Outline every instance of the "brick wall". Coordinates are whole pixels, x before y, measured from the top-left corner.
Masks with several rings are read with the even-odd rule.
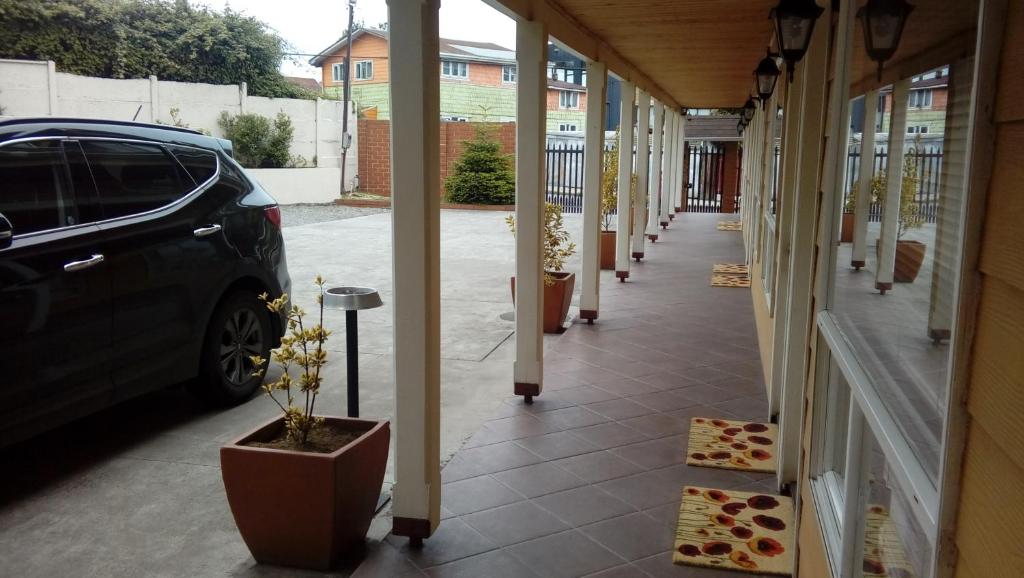
[[[359,119],[358,124],[359,146],[359,175],[361,191],[380,195],[391,196],[390,137],[390,120]],[[476,123],[442,122],[440,129],[440,174],[442,195],[444,180],[465,148],[464,142],[475,138],[477,128],[483,125],[491,127],[492,137],[500,143],[502,152],[513,156],[515,149],[515,123]]]

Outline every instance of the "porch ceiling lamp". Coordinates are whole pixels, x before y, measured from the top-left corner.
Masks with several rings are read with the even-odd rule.
[[[770,16],[775,22],[777,44],[787,65],[789,82],[792,82],[794,67],[804,56],[808,48],[815,23],[824,11],[823,7],[819,6],[815,0],[780,0],[779,4],[771,11]]]
[[[858,10],[857,17],[864,32],[866,50],[870,59],[878,63],[877,79],[881,81],[883,63],[891,58],[897,50],[907,18],[914,7],[903,0],[868,0],[866,4]]]
[[[774,55],[769,52],[759,63],[757,67],[754,71],[758,95],[764,108],[774,91],[779,76],[781,71]]]
[[[744,124],[748,123],[752,120],[754,115],[756,111],[756,104],[753,97],[749,97],[743,107],[742,118]]]

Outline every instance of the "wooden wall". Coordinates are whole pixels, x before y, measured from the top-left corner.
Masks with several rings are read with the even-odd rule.
[[[1024,162],[1024,84],[1020,73],[1024,60],[1024,5],[1010,1],[996,93],[996,145],[983,228],[980,259],[981,293],[970,373],[967,407],[970,416],[962,472],[959,517],[955,540],[959,554],[956,577],[1024,577],[1024,549],[1017,529],[1019,520],[1024,519]]]

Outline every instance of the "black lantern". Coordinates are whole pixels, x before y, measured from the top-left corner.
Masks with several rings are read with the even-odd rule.
[[[769,52],[759,63],[754,72],[758,96],[762,103],[762,108],[764,107],[774,91],[776,83],[781,72],[775,57]]]
[[[756,104],[753,98],[751,96],[746,102],[743,107],[742,112],[742,119],[744,123],[749,123],[752,119],[755,113],[756,109]]]
[[[858,10],[857,17],[860,21],[864,32],[866,50],[870,59],[878,63],[878,80],[881,80],[883,63],[892,57],[896,51],[908,16],[914,7],[903,0],[868,0],[866,4]]]
[[[777,44],[783,57],[787,64],[789,81],[792,82],[794,65],[801,60],[807,51],[815,23],[824,11],[814,0],[780,0],[779,4],[771,11],[770,16],[775,22]]]

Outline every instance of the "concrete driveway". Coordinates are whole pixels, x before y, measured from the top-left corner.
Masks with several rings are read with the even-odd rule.
[[[295,571],[256,566],[235,528],[224,495],[219,468],[219,446],[276,415],[276,406],[260,395],[239,406],[225,411],[209,411],[177,387],[139,398],[0,452],[0,576],[208,576],[213,575],[302,576]],[[442,215],[442,453],[446,460],[512,391],[513,324],[500,316],[512,310],[508,280],[514,269],[514,241],[499,212],[444,211]],[[385,306],[360,313],[361,416],[392,419],[394,412],[391,345],[391,213],[380,213],[350,219],[284,227],[294,301],[311,312],[315,308],[313,278],[320,273],[333,284],[367,285],[380,289]],[[344,415],[344,313],[329,311],[324,322],[333,332],[325,389],[317,406],[327,413]],[[567,227],[578,244],[580,225],[578,216],[566,215]],[[391,526],[385,517],[370,530],[379,537]],[[579,271],[578,256],[568,268]]]

